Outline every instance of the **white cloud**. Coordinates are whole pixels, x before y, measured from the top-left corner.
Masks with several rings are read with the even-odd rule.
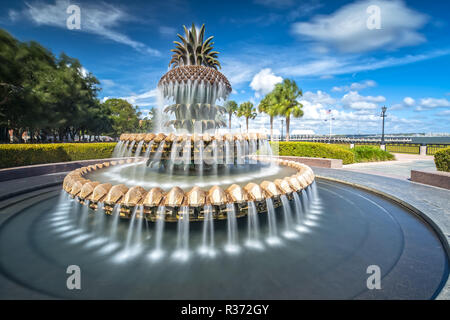
[[[329,104],[333,104],[337,101],[333,98],[327,93],[320,90],[319,90],[315,93],[308,91],[303,94],[303,99],[309,101],[314,104],[323,104],[327,105]]]
[[[238,86],[246,82],[251,81],[252,77],[257,71],[259,67],[252,64],[244,63],[245,59],[241,60],[240,59],[228,58],[221,58],[222,67],[221,71],[228,79],[233,87]]]
[[[274,74],[270,68],[263,69],[254,76],[249,86],[256,92],[255,95],[257,99],[262,95],[266,94],[273,90],[273,89],[277,83],[281,83],[283,80],[283,78]]]
[[[398,110],[402,109],[415,107],[414,111],[425,111],[436,108],[450,108],[450,101],[445,98],[430,98],[432,97],[423,98],[418,101],[410,97],[405,97],[401,103],[393,105],[390,109],[393,110]]]
[[[435,115],[442,116],[450,116],[450,110],[444,110],[440,112]]]
[[[413,106],[415,104],[415,100],[413,98],[409,97],[405,97],[403,100],[403,103],[407,106]]]
[[[336,75],[354,73],[381,69],[391,67],[404,65],[431,59],[450,54],[450,50],[440,50],[438,51],[430,52],[425,54],[413,55],[408,55],[401,57],[389,57],[382,59],[365,58],[357,57],[359,58],[324,57],[319,60],[305,61],[297,63],[291,60],[290,62],[290,66],[283,67],[276,71],[285,76],[299,76],[303,77],[308,76]]]
[[[440,99],[432,98],[425,98],[420,100],[420,107],[425,108],[433,108],[446,107],[450,107],[450,101],[444,98]]]
[[[175,36],[176,34],[177,33],[175,28],[171,27],[164,26],[160,26],[159,29],[160,34],[164,35],[165,36]]]
[[[384,102],[386,101],[385,97],[381,96],[364,96],[360,95],[357,91],[351,91],[342,97],[341,101],[344,107],[360,110],[361,109],[369,110],[378,108],[378,103]]]
[[[140,107],[145,107],[150,106],[154,107],[158,106],[158,101],[159,95],[158,90],[156,87],[155,89],[149,90],[145,92],[140,94],[136,94],[122,97],[117,97],[105,96],[102,100],[102,102],[105,102],[106,100],[114,98],[121,99],[128,101],[130,104],[139,106]],[[106,80],[102,80],[102,84],[104,81]]]
[[[115,87],[117,85],[114,80],[108,79],[101,79],[100,81],[103,87],[104,88],[108,88]]]
[[[156,88],[151,90],[150,90],[140,94],[123,97],[119,98],[122,99],[127,100],[130,104],[137,105],[141,107],[148,106],[156,106],[158,97],[158,89]]]
[[[370,87],[374,87],[378,84],[375,81],[371,80],[367,80],[361,82],[353,83],[349,86],[344,86],[338,87],[336,86],[332,88],[332,91],[337,92],[344,92],[352,90],[361,90]]]
[[[399,110],[404,109],[410,107],[412,107],[417,104],[416,103],[415,99],[414,99],[410,97],[406,97],[401,101],[403,102],[392,105],[389,109],[392,110]]]
[[[300,118],[291,118],[291,135],[293,130],[312,130],[317,133],[322,134],[328,134],[330,125],[330,115],[326,112],[331,109],[332,123],[332,130],[333,134],[338,133],[379,133],[381,130],[381,119],[378,114],[371,109],[353,109],[347,110],[327,105],[328,99],[323,98],[329,96],[326,92],[316,93],[306,92],[300,101],[303,106],[304,116]],[[390,113],[390,117],[386,119],[389,132],[404,132],[409,130],[412,126],[418,130],[426,127],[422,119],[401,118]],[[351,97],[347,96],[347,99],[363,104],[381,102],[385,100],[384,97],[361,96],[354,92]],[[268,129],[268,116],[261,115],[256,118],[261,118],[256,122],[252,120],[250,127],[254,129],[263,126]],[[280,117],[275,120],[274,129],[279,131],[281,128]]]
[[[86,68],[82,67],[78,69],[80,74],[81,74],[81,76],[85,78],[89,75],[89,71]]]
[[[351,90],[361,90],[369,87],[373,87],[376,86],[376,82],[372,80],[368,80],[360,83],[352,83],[350,87]]]
[[[160,55],[159,51],[151,48],[140,42],[133,40],[126,35],[113,29],[119,27],[120,22],[128,21],[132,19],[128,14],[116,7],[105,3],[95,4],[84,3],[80,5],[81,17],[81,29],[75,31],[85,32],[98,35],[113,41],[119,43],[129,46],[141,52],[153,55]],[[71,4],[69,0],[56,0],[54,4],[50,4],[37,1],[30,3],[26,3],[27,7],[23,12],[11,11],[9,13],[10,18],[14,21],[18,20],[19,16],[25,17],[38,25],[47,25],[62,28],[67,28],[66,24],[66,20],[69,16],[66,12],[67,7]]]
[[[20,15],[17,11],[13,10],[9,10],[8,12],[8,16],[11,21],[14,22],[18,19]]]
[[[394,49],[406,46],[416,45],[425,41],[425,37],[416,31],[423,27],[426,23],[428,19],[425,15],[417,12],[407,7],[403,1],[399,0],[363,0],[346,5],[342,7],[335,12],[327,16],[321,15],[313,17],[311,21],[295,23],[292,28],[293,32],[302,37],[307,37],[321,44],[334,47],[343,52],[361,52],[379,49]],[[367,21],[370,15],[366,11],[370,5],[376,5],[380,7],[381,11],[381,29],[376,29],[370,30],[367,26]]]

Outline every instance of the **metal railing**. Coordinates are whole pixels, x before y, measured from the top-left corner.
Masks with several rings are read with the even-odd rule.
[[[372,138],[366,137],[368,138],[360,137],[340,137],[318,136],[294,135],[291,135],[290,138],[291,141],[301,141],[318,142],[338,144],[338,143],[359,144],[364,144],[362,145],[371,144],[381,144],[381,138],[376,137]],[[411,143],[412,139],[403,137],[398,138],[392,137],[385,137],[385,143]],[[279,136],[275,136],[273,137],[279,138]]]
[[[442,144],[428,144],[427,146],[427,150],[426,154],[429,155],[433,155],[438,151],[450,147],[450,145]]]
[[[420,154],[420,144],[386,144],[386,151],[396,153],[401,153],[416,154]]]
[[[428,144],[412,143],[410,138],[388,138],[385,138],[386,151],[396,153],[417,154],[421,154],[421,147],[426,146],[426,155],[433,155],[438,151],[450,147],[450,144]],[[381,138],[365,138],[357,137],[359,138],[341,137],[317,136],[305,136],[291,135],[290,141],[302,141],[307,142],[328,143],[341,146],[345,148],[349,148],[352,143],[354,147],[363,146],[375,146],[380,147],[381,143]],[[280,137],[274,137],[275,139]]]

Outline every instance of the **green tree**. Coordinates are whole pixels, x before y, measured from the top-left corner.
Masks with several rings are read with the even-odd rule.
[[[61,140],[68,137],[74,138],[76,134],[100,134],[101,127],[108,124],[102,123],[107,115],[97,99],[99,81],[90,73],[86,73],[78,60],[67,56],[63,52],[58,59],[48,50],[35,42],[21,42],[15,39],[4,30],[0,30],[0,126],[10,128],[18,131],[20,137],[23,131],[28,130],[31,134],[31,138],[38,137],[43,133],[50,133]],[[93,127],[95,122],[99,127]]]
[[[46,123],[48,119],[48,110],[44,110],[43,106],[36,93],[36,85],[44,80],[43,75],[53,71],[56,66],[54,56],[46,49],[35,42],[22,43],[13,38],[10,34],[3,30],[0,30],[0,125],[19,130],[19,137],[26,126],[27,127],[39,126]]]
[[[245,102],[241,104],[240,105],[237,111],[237,116],[240,117],[245,117],[246,121],[246,130],[248,133],[248,127],[249,119],[253,119],[256,117],[257,113],[256,114],[256,109],[252,103],[250,102]]]
[[[155,108],[151,108],[148,113],[146,117],[145,117],[139,121],[139,128],[138,132],[143,133],[153,132],[155,129],[155,124],[157,111]]]
[[[132,132],[138,130],[139,126],[139,117],[141,116],[141,112],[138,111],[138,107],[131,104],[125,100],[121,99],[107,99],[103,104],[108,110],[112,128],[112,135],[117,138],[121,133]]]
[[[273,134],[273,123],[274,119],[279,113],[279,105],[277,104],[277,100],[274,95],[273,93],[269,93],[261,100],[259,105],[258,106],[258,111],[261,113],[266,113],[270,118],[270,136],[272,140]]]
[[[296,118],[302,117],[304,113],[302,109],[303,105],[296,100],[302,96],[302,91],[298,87],[295,81],[286,79],[281,83],[276,85],[273,92],[275,103],[277,106],[278,114],[284,116],[286,120],[286,140],[289,141],[290,120],[292,116]]]
[[[225,106],[224,106],[228,115],[229,128],[231,131],[231,124],[232,116],[236,114],[238,109],[238,104],[234,101],[232,100],[230,100],[226,102]]]

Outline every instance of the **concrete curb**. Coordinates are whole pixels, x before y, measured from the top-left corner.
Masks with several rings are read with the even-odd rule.
[[[55,186],[57,186],[61,185],[63,181],[63,177],[61,177],[60,181],[46,183],[41,185],[34,186],[29,188],[17,190],[6,194],[0,195],[0,201],[2,201],[18,196],[35,191]]]
[[[343,166],[343,160],[341,159],[319,158],[305,157],[291,156],[272,156],[275,158],[279,158],[285,160],[289,160],[299,162],[309,166],[316,167],[327,168],[331,168],[335,169],[344,167]]]
[[[434,172],[430,172],[418,170],[411,170],[411,181],[415,182],[429,185],[446,189],[450,190],[450,172],[444,172],[438,171]]]
[[[120,160],[117,158],[108,158],[106,159],[99,159],[85,160],[66,162],[32,165],[19,167],[0,169],[0,182],[42,175],[54,173],[65,172],[71,171],[81,167],[104,162],[114,160]]]

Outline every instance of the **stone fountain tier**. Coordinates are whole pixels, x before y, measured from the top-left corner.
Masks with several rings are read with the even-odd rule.
[[[189,141],[194,142],[199,141],[210,142],[215,140],[220,141],[232,141],[267,140],[267,135],[259,133],[247,133],[241,134],[237,133],[229,133],[222,135],[211,135],[207,133],[203,134],[186,134],[178,135],[171,133],[167,135],[163,133],[137,133],[133,134],[123,133],[119,139],[120,141],[151,142],[159,143],[163,141],[170,142],[176,142]]]
[[[165,191],[158,187],[147,190],[139,186],[129,188],[122,184],[114,185],[107,183],[102,184],[85,178],[86,173],[107,167],[132,163],[133,159],[114,161],[80,168],[69,173],[64,180],[63,189],[80,202],[93,208],[98,208],[99,204],[103,204],[104,212],[111,215],[115,208],[120,208],[120,217],[131,218],[136,207],[142,206],[143,210],[136,210],[136,217],[154,221],[161,219],[171,222],[175,222],[188,217],[190,221],[204,221],[206,208],[213,211],[212,215],[214,219],[226,219],[230,210],[236,212],[236,217],[246,216],[248,212],[248,202],[254,202],[258,213],[267,211],[266,199],[272,199],[274,207],[282,206],[281,196],[285,196],[289,199],[293,198],[294,193],[300,193],[314,182],[314,174],[310,167],[297,162],[276,159],[271,157],[258,157],[257,161],[268,162],[274,162],[297,169],[297,174],[273,181],[264,181],[259,184],[249,183],[243,187],[234,184],[225,189],[217,185],[206,191],[196,186],[187,192],[178,187]]]
[[[172,69],[165,74],[160,80],[157,87],[163,88],[167,88],[173,85],[183,84],[187,84],[189,82],[198,82],[203,84],[216,85],[223,85],[227,94],[231,92],[232,90],[231,86],[227,78],[220,72],[213,68],[208,67],[199,65],[184,65],[186,66],[177,67]]]
[[[199,170],[206,171],[224,167],[227,165],[235,165],[244,163],[245,160],[243,155],[245,146],[247,143],[247,152],[255,153],[262,148],[270,148],[265,134],[259,134],[255,133],[247,134],[227,134],[223,135],[195,134],[190,135],[186,134],[180,135],[176,135],[173,133],[166,135],[162,133],[156,134],[150,133],[148,134],[123,134],[119,137],[122,143],[128,144],[130,153],[136,156],[146,155],[147,165],[152,167],[156,165],[161,168],[165,168],[174,173],[178,171],[195,170]],[[189,150],[189,157],[186,156]]]
[[[164,108],[164,112],[175,116],[175,119],[165,123],[165,126],[172,126],[178,130],[182,129],[189,132],[204,132],[225,126],[225,122],[219,118],[227,111],[224,107],[216,104],[221,101],[224,102],[232,91],[231,85],[225,76],[214,68],[200,65],[182,65],[174,68],[167,72],[160,80],[158,84],[158,89],[166,101],[172,103]]]

